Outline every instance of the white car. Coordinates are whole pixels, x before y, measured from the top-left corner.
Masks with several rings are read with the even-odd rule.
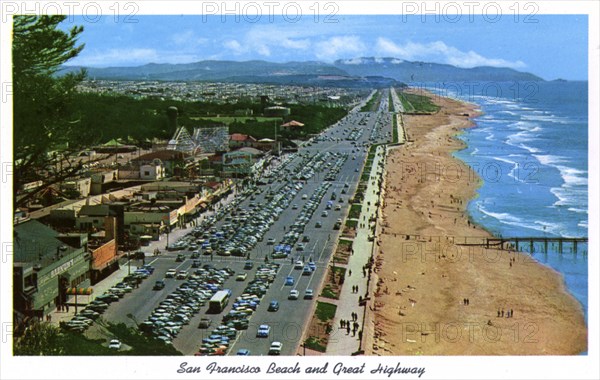
[[[114,340],[111,340],[108,347],[111,349],[120,350],[122,345],[120,341],[116,339],[112,339]]]
[[[237,281],[245,281],[247,277],[247,273],[241,273],[237,275],[236,280]]]
[[[268,354],[271,355],[280,355],[281,353],[282,347],[282,343],[277,341],[273,342],[272,342],[271,346],[270,346]]]
[[[257,337],[268,337],[270,332],[270,326],[268,325],[260,325],[257,332]]]
[[[288,297],[289,300],[297,300],[299,297],[299,291],[297,290],[291,290]]]
[[[175,269],[170,269],[166,272],[165,277],[168,278],[174,278],[177,273],[177,270]]]
[[[296,261],[294,265],[294,269],[303,269],[304,265],[302,261],[301,260],[297,260],[299,261]]]

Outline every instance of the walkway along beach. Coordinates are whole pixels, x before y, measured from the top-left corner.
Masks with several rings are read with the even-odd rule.
[[[474,197],[481,180],[466,164],[450,155],[455,151],[464,148],[464,144],[453,136],[472,126],[471,118],[477,115],[477,106],[435,96],[434,102],[443,108],[434,115],[404,115],[404,127],[409,142],[388,151],[381,197],[383,202],[379,215],[374,265],[369,294],[365,327],[366,340],[363,346],[366,355],[576,355],[587,350],[587,330],[581,306],[565,289],[562,278],[557,272],[536,262],[525,253],[481,247],[468,247],[455,244],[467,237],[492,237],[489,233],[470,221],[466,212],[467,202]]]

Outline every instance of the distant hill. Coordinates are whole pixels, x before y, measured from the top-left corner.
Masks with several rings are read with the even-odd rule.
[[[468,69],[442,64],[404,61],[394,58],[375,58],[371,57],[336,61],[332,64],[315,61],[278,63],[257,60],[240,62],[234,61],[220,61],[210,60],[184,64],[158,64],[154,63],[133,67],[86,68],[89,78],[115,80],[203,81],[220,81],[257,83],[306,84],[326,86],[355,87],[381,87],[410,82],[461,81],[471,80],[490,81],[541,81],[542,79],[532,74],[517,71],[509,68],[477,67]],[[85,67],[65,66],[59,74],[78,70]]]
[[[405,61],[395,58],[362,57],[335,61],[333,66],[346,72],[350,75],[362,76],[371,75],[375,72],[379,75],[391,78],[404,83],[417,82],[469,81],[543,81],[543,79],[535,75],[508,68],[488,67],[461,68],[446,64]]]

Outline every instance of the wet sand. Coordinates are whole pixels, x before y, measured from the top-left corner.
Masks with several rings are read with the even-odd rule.
[[[475,241],[491,234],[469,221],[465,208],[482,180],[459,160],[452,157],[451,152],[464,148],[464,143],[452,137],[472,125],[470,118],[477,114],[476,106],[445,98],[434,97],[434,102],[443,108],[434,115],[404,115],[404,124],[409,142],[390,151],[387,158],[383,193],[383,204],[371,294],[375,293],[368,312],[366,355],[574,355],[587,350],[587,331],[581,306],[565,289],[561,274],[534,261],[527,253],[460,245],[466,241]]]

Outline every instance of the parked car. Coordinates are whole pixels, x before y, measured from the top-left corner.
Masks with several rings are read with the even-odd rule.
[[[119,340],[115,339],[112,339],[109,344],[109,349],[120,350],[122,345],[122,344]]]

